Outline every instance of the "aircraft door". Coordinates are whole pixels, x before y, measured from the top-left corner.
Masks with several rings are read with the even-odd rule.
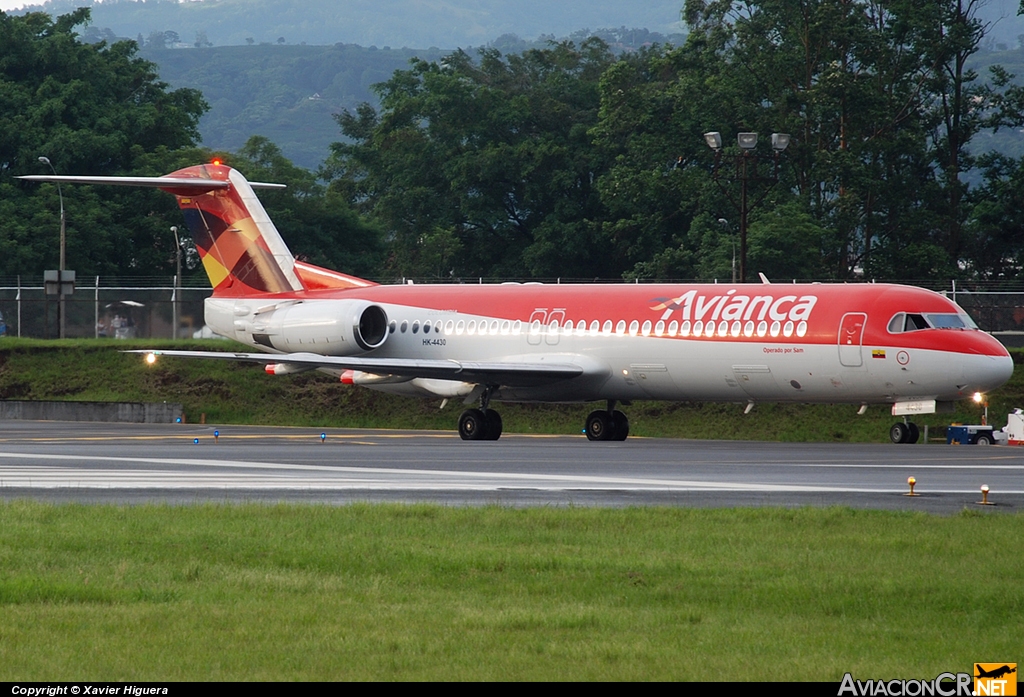
[[[529,345],[539,345],[542,341],[542,334],[544,330],[545,321],[547,316],[547,308],[542,309],[535,309],[531,316],[528,324],[526,328],[527,340]]]
[[[562,309],[551,310],[546,319],[547,324],[546,343],[550,345],[558,345],[561,332],[561,326],[565,317],[565,311]]]
[[[838,337],[838,347],[840,363],[847,367],[861,367],[863,363],[862,349],[863,335],[866,324],[867,317],[866,313],[846,313],[841,320]]]

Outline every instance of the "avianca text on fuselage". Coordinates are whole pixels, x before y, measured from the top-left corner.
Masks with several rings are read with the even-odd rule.
[[[698,294],[698,290],[692,289],[673,299],[659,298],[653,300],[659,304],[651,307],[652,310],[665,310],[660,319],[669,320],[675,310],[681,310],[681,320],[701,321],[707,319],[715,322],[720,319],[728,321],[740,320],[747,321],[752,320],[763,321],[767,318],[774,321],[790,320],[796,322],[808,320],[818,300],[816,295],[784,295],[777,297],[770,295],[751,295],[737,294],[737,289],[730,289],[719,295],[710,296],[703,294]]]
[[[807,334],[808,323],[818,298],[814,295],[784,295],[777,297],[770,295],[749,295],[738,293],[736,289],[730,289],[720,294],[709,296],[692,289],[675,298],[654,298],[651,310],[664,310],[654,330],[657,337],[667,331],[670,336],[715,336],[717,331],[718,336],[747,337],[803,337]],[[671,321],[677,314],[679,319],[678,328]]]

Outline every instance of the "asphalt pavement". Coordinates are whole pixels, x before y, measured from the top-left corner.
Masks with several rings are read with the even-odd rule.
[[[997,446],[781,443],[631,438],[624,442],[590,442],[581,436],[543,436],[506,434],[497,442],[462,442],[455,432],[358,430],[246,426],[152,425],[0,421],[0,499],[27,498],[55,501],[130,503],[154,501],[181,504],[204,501],[275,501],[345,503],[357,501],[434,502],[449,505],[543,505],[626,506],[658,505],[702,507],[839,505],[860,508],[916,510],[948,514],[965,509],[1011,512],[1024,507],[1024,448]],[[981,485],[987,485],[992,506],[982,506]],[[916,478],[916,497],[906,496],[910,476]]]

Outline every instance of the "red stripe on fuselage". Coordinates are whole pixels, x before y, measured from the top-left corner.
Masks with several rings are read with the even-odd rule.
[[[838,344],[840,327],[845,314],[862,313],[868,317],[860,344],[865,347],[930,349],[957,353],[1008,356],[1005,347],[986,333],[974,330],[932,329],[890,334],[886,327],[896,313],[955,313],[961,311],[954,303],[937,293],[916,287],[886,284],[775,284],[767,285],[699,284],[604,284],[582,285],[521,284],[467,285],[385,285],[345,290],[315,290],[261,297],[314,300],[357,299],[443,312],[453,312],[526,322],[554,310],[562,323],[572,321],[627,322],[689,321],[772,322],[781,317],[807,321],[805,336],[721,336],[655,337],[652,332],[650,338],[739,343],[747,342],[785,344]]]

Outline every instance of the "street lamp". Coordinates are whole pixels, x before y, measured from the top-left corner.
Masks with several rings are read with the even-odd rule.
[[[732,245],[731,278],[732,283],[736,283],[737,279],[736,258],[736,243],[735,234],[729,232]],[[725,231],[729,229],[728,220],[722,218],[718,218],[717,222],[722,226]]]
[[[174,287],[172,301],[172,339],[178,339],[178,329],[179,315],[178,306],[180,293],[181,271],[181,245],[177,226],[171,226],[170,230],[173,234],[175,239],[176,263],[176,274],[174,280]]]
[[[767,187],[760,197],[751,203],[748,197],[749,182],[766,181],[774,185],[778,180],[779,166],[781,153],[788,147],[790,140],[789,134],[773,133],[771,137],[773,167],[771,175],[761,176],[758,172],[759,157],[755,152],[758,141],[758,134],[750,132],[742,132],[737,135],[737,144],[741,150],[739,154],[724,154],[722,150],[723,141],[720,132],[706,132],[704,136],[705,142],[716,153],[712,177],[721,189],[737,209],[740,215],[739,227],[740,235],[740,282],[747,282],[747,233],[748,213],[761,202],[772,186]],[[740,182],[740,198],[737,202],[722,181],[721,165],[724,158],[734,165],[734,174],[725,178]]]
[[[59,288],[58,314],[59,334],[60,339],[65,339],[65,296],[63,284],[65,280],[66,254],[66,244],[65,213],[60,182],[56,181],[60,205],[60,253],[58,278]],[[57,174],[48,157],[39,156],[37,161],[48,166],[56,178]]]

